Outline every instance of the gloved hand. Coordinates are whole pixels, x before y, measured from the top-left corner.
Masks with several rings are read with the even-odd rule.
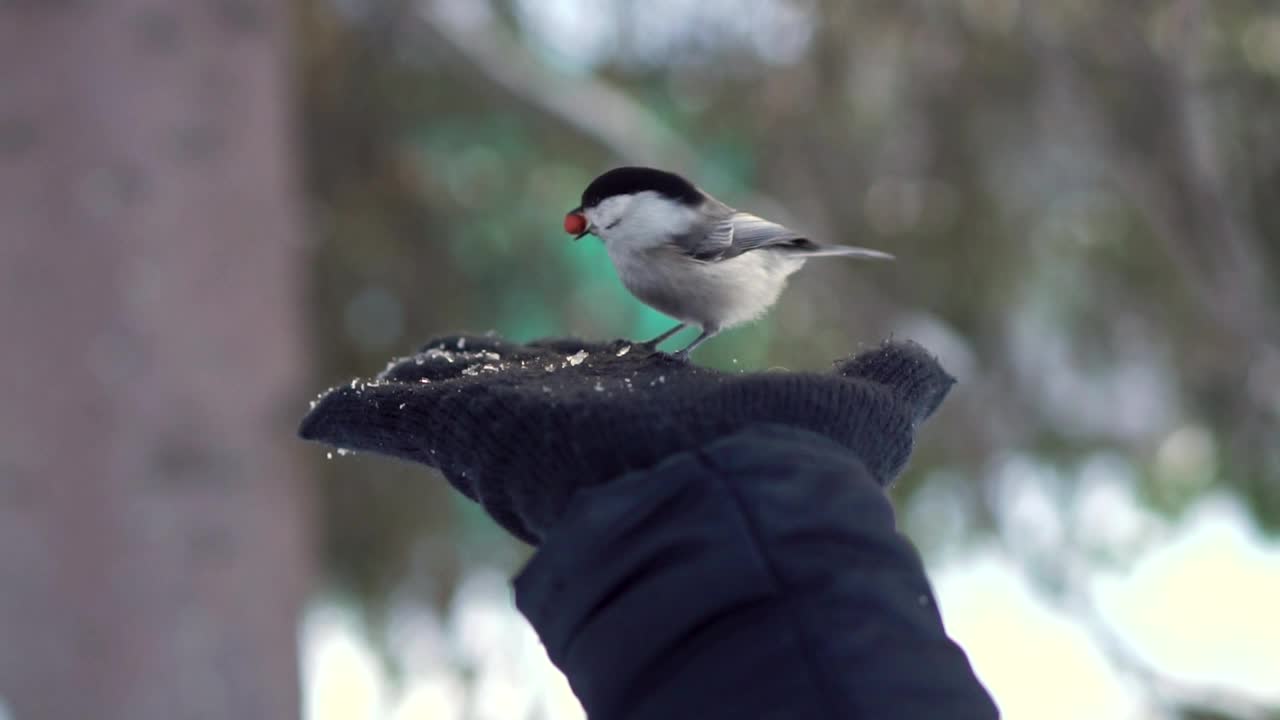
[[[832,374],[773,372],[733,374],[695,366],[623,341],[605,344],[569,339],[543,340],[524,345],[489,336],[456,336],[430,341],[419,354],[395,360],[375,380],[340,386],[324,394],[302,421],[299,435],[343,449],[386,454],[439,468],[454,487],[478,503],[506,530],[535,546],[553,525],[577,488],[610,480],[630,470],[646,468],[675,453],[690,450],[754,424],[773,423],[820,433],[853,451],[882,486],[887,486],[903,467],[912,449],[915,427],[933,413],[955,382],[924,349],[911,342],[892,342],[835,364]]]

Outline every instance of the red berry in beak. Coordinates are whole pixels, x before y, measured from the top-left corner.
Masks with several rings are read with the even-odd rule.
[[[583,214],[579,212],[569,212],[564,219],[564,230],[569,234],[577,236],[583,234],[587,227],[587,222]]]

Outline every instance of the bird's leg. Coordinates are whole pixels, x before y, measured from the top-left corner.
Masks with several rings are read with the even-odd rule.
[[[699,346],[719,333],[719,327],[704,327],[700,335],[696,338],[686,347],[674,353],[674,357],[683,360],[688,360],[691,352]]]
[[[654,350],[661,343],[673,335],[677,333],[686,327],[686,323],[680,323],[671,329],[648,341],[639,343],[640,346],[649,350]]]

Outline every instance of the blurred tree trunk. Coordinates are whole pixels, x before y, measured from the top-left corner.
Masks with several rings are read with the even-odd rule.
[[[299,716],[296,624],[309,569],[303,536],[307,507],[290,436],[302,350],[299,210],[290,143],[287,3],[247,0],[152,2],[141,0],[10,0],[0,3],[0,433],[0,701],[20,719],[286,718]]]

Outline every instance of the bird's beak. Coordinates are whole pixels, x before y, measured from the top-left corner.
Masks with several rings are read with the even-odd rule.
[[[564,228],[567,233],[574,235],[573,239],[575,242],[591,232],[592,228],[580,206],[568,212],[565,217],[564,222]]]

